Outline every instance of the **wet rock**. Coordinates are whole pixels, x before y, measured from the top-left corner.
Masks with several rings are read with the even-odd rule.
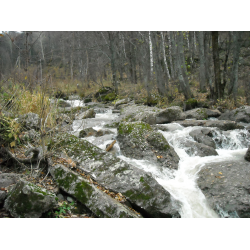
[[[45,189],[38,186],[32,183],[23,180],[19,180],[15,185],[8,194],[8,196],[4,204],[5,209],[9,211],[12,216],[16,218],[39,218],[45,212],[56,207],[57,203],[55,194],[49,192]]]
[[[210,129],[201,128],[194,130],[189,133],[189,134],[196,142],[205,144],[206,145],[215,149],[216,147],[216,145],[214,141],[211,137],[213,136],[212,134],[212,130]],[[208,136],[209,135],[211,136]]]
[[[144,159],[158,164],[161,166],[176,169],[178,168],[179,157],[174,150],[169,144],[163,135],[159,132],[154,131],[149,124],[142,122],[125,122],[119,124],[117,140],[119,141],[120,149],[125,156],[137,159]]]
[[[98,137],[108,134],[113,134],[113,132],[107,129],[101,129],[97,131],[96,132],[95,136]]]
[[[59,150],[61,145],[65,145],[64,149],[69,157],[79,164],[79,168],[91,174],[95,180],[107,189],[123,194],[136,210],[140,212],[143,216],[150,217],[177,217],[180,215],[172,204],[172,200],[170,194],[148,173],[132,165],[127,163],[107,152],[95,146],[87,141],[81,140],[71,135],[63,135],[58,138],[56,138],[51,142],[49,146]],[[57,146],[55,142],[60,140],[61,144]]]
[[[140,216],[114,199],[102,191],[98,189],[95,185],[92,184],[87,180],[81,177],[77,174],[62,165],[58,164],[58,165],[51,167],[49,171],[60,187],[62,189],[74,197],[92,211],[97,217],[106,218],[136,218],[140,217]],[[70,197],[66,197],[69,198],[73,199]]]
[[[95,135],[97,131],[92,128],[88,128],[81,130],[79,133],[79,138],[82,138],[91,136],[95,136]]]
[[[250,123],[250,106],[243,106],[234,110],[228,110],[224,113],[217,119],[221,120],[229,120],[239,122]]]
[[[38,130],[40,127],[40,120],[39,115],[31,112],[30,113],[22,115],[19,116],[18,121],[20,123],[27,129],[33,129]]]
[[[238,129],[242,129],[245,127],[243,126],[242,126],[233,121],[223,120],[185,120],[183,121],[175,121],[175,123],[177,123],[185,127],[192,126],[197,126],[212,127],[216,127],[220,129],[225,131],[229,130]]]
[[[250,162],[250,147],[249,147],[244,157],[245,160]]]
[[[206,164],[198,174],[198,186],[202,191],[212,209],[213,209],[222,217],[235,217],[250,218],[250,193],[249,195],[250,184],[249,180],[250,176],[250,163],[242,159],[237,161],[233,160],[221,162],[215,162]]]
[[[181,125],[180,127],[180,124],[176,123],[170,123],[169,125],[168,123],[166,127],[166,125],[158,124],[154,126],[154,125],[151,126],[152,128],[157,129],[168,132],[178,130],[176,129],[180,129]]]
[[[182,142],[181,145],[183,145],[185,151],[188,155],[193,156],[198,156],[203,157],[207,156],[218,155],[217,151],[212,147],[206,145],[202,143],[194,142],[190,140],[186,140]]]
[[[93,108],[91,108],[86,111],[80,114],[75,116],[75,119],[78,120],[89,118],[95,118],[95,114],[96,114]]]

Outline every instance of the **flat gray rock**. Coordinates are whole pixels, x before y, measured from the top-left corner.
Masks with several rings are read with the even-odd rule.
[[[202,191],[208,201],[209,205],[222,217],[233,217],[250,218],[250,181],[249,183],[250,175],[250,163],[244,160],[236,161],[232,161],[216,162],[206,164],[198,174],[198,180],[197,182],[199,187]]]

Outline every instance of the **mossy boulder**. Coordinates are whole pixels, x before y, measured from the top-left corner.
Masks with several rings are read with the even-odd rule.
[[[187,100],[186,100],[184,104],[184,110],[186,111],[196,108],[198,104],[197,100],[195,98],[191,98]]]
[[[149,217],[177,217],[180,215],[173,206],[169,192],[164,189],[150,174],[132,165],[125,162],[119,158],[95,146],[87,141],[79,139],[72,135],[60,135],[49,143],[49,149],[53,148],[56,152],[58,149],[60,153],[62,148],[74,161],[78,163],[77,167],[91,174],[95,180],[107,189],[123,194],[132,205],[140,210],[139,212],[144,216]],[[141,179],[142,177],[144,181],[142,183]]]
[[[110,87],[104,87],[100,89],[99,88],[98,92],[95,93],[94,97],[100,102],[104,101],[104,98],[109,94],[114,92],[112,88]]]
[[[177,169],[179,160],[178,156],[174,150],[169,144],[165,138],[160,132],[154,131],[150,125],[146,123],[140,121],[138,122],[120,122],[118,129],[118,133],[117,140],[119,141],[120,149],[125,156],[130,157],[137,159],[144,159],[157,164],[161,166],[170,168]]]
[[[234,110],[229,111],[229,110],[222,114],[218,119],[221,120],[229,120],[239,122],[250,123],[250,106],[243,106]]]
[[[47,212],[49,210],[57,207],[57,199],[55,194],[49,192],[45,189],[38,186],[32,183],[23,180],[19,180],[15,185],[8,194],[8,196],[4,204],[5,209],[9,211],[12,216],[16,218],[37,218],[41,217],[43,213]]]
[[[104,95],[104,99],[103,97],[104,101],[109,101],[107,102],[114,101],[116,99],[116,95],[113,91],[112,93],[110,93],[105,96]]]
[[[92,211],[97,217],[108,218],[139,218],[140,216],[105,193],[97,188],[95,185],[91,184],[88,180],[81,177],[76,173],[70,170],[63,165],[57,164],[59,165],[51,166],[49,171],[61,189],[74,197]]]

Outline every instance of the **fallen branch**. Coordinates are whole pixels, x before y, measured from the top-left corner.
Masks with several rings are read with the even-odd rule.
[[[111,144],[107,144],[106,149],[107,152],[111,150],[116,142],[116,140],[114,140]]]

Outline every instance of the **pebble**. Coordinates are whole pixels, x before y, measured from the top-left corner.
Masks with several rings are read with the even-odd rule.
[[[60,201],[64,201],[64,196],[62,194],[58,194],[57,196],[59,200]]]
[[[75,201],[71,198],[72,197],[67,196],[67,201],[71,203]]]

